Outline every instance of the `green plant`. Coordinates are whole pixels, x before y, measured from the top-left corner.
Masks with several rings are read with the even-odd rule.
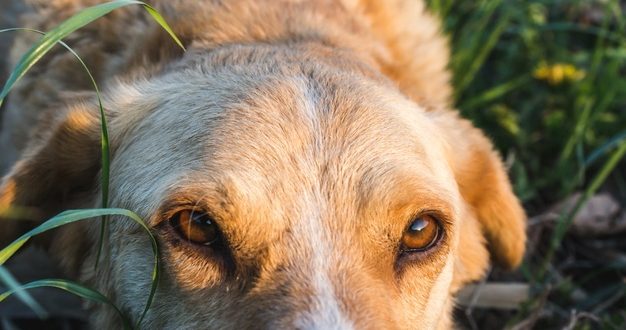
[[[462,113],[487,133],[507,160],[515,190],[530,215],[540,214],[557,202],[580,190],[583,194],[574,207],[560,215],[553,224],[540,224],[543,228],[531,244],[534,249],[517,276],[529,282],[537,293],[512,321],[531,318],[542,309],[555,313],[551,320],[534,321],[547,328],[564,326],[571,316],[568,309],[595,314],[604,328],[626,326],[626,303],[618,301],[606,309],[597,301],[588,305],[578,305],[569,290],[560,290],[560,278],[567,277],[572,285],[593,297],[614,285],[625,288],[619,280],[626,269],[625,265],[590,259],[577,260],[588,246],[568,234],[568,228],[583,203],[599,191],[610,191],[626,206],[626,184],[624,180],[626,140],[626,21],[623,15],[624,3],[619,1],[565,0],[495,1],[429,0],[430,7],[443,18],[445,31],[449,34],[453,51],[451,64],[456,90],[456,105]],[[620,242],[620,237],[597,238],[598,244]],[[574,270],[562,270],[561,262],[564,258],[575,264]],[[589,263],[596,265],[589,278],[584,268]],[[593,320],[582,318],[580,324],[596,326]]]
[[[42,38],[23,55],[16,67],[11,73],[0,94],[0,105],[17,81],[49,51],[55,44],[59,43],[72,53],[84,68],[96,91],[101,119],[101,181],[102,197],[101,202],[104,209],[98,209],[66,211],[50,219],[22,236],[0,251],[0,266],[32,237],[49,230],[77,221],[98,217],[102,217],[101,224],[101,233],[97,261],[99,258],[103,243],[107,215],[120,215],[130,218],[140,225],[150,236],[153,250],[154,262],[151,287],[144,310],[136,326],[139,327],[150,307],[158,284],[159,268],[158,246],[156,240],[147,226],[140,217],[131,211],[120,209],[108,209],[109,158],[109,143],[106,116],[103,107],[99,89],[90,71],[82,59],[68,46],[62,42],[63,38],[80,28],[116,9],[130,5],[142,5],[146,10],[170,35],[180,47],[185,48],[162,17],[155,9],[143,2],[132,0],[118,0],[87,8],[66,20],[48,32],[17,28],[0,30],[0,33],[21,30],[26,30],[42,34]],[[81,297],[110,305],[114,308],[122,318],[125,328],[130,328],[127,317],[101,293],[76,283],[67,280],[55,279],[40,280],[20,286],[4,268],[0,268],[0,280],[6,284],[9,290],[0,295],[0,302],[14,293],[41,316],[45,316],[45,312],[41,308],[24,290],[44,286],[60,288]],[[15,213],[17,210],[2,210],[4,215]]]

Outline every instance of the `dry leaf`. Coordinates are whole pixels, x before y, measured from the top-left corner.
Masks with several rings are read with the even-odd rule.
[[[626,232],[626,213],[619,215],[620,211],[620,206],[610,194],[603,193],[593,196],[585,201],[582,206],[573,219],[571,227],[572,232],[580,236],[598,236]],[[576,205],[582,194],[576,193],[557,205],[551,212],[565,213],[569,213]]]

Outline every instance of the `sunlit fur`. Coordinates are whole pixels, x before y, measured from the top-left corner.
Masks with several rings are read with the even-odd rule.
[[[147,328],[272,328],[447,329],[453,327],[454,293],[467,283],[481,278],[491,258],[508,269],[519,264],[525,248],[525,215],[513,193],[500,159],[482,133],[451,109],[447,43],[440,33],[439,23],[418,0],[222,1],[160,0],[153,3],[188,47],[185,53],[138,7],[121,9],[72,35],[67,41],[86,61],[102,86],[111,139],[111,206],[131,209],[147,220],[159,240],[163,269],[155,301],[142,327]],[[0,137],[0,154],[9,170],[0,188],[0,206],[18,205],[35,207],[48,216],[69,208],[99,206],[100,126],[97,104],[85,75],[70,54],[59,47],[22,80],[9,99]],[[100,290],[137,321],[149,292],[152,254],[145,232],[131,222],[112,217],[101,266],[94,270],[99,223],[92,221],[59,229],[49,248],[71,275]],[[180,205],[212,213],[228,245],[227,263],[211,250],[179,242],[167,223],[167,215]],[[404,254],[400,251],[401,236],[413,217],[425,211],[439,218],[444,234],[440,242],[430,251]],[[41,0],[23,18],[23,25],[46,30],[95,0]],[[120,327],[118,318],[107,306],[89,305],[92,325],[97,328]],[[11,52],[12,63],[36,39],[28,35],[18,37]],[[0,225],[0,240],[5,242],[16,224],[4,220]]]

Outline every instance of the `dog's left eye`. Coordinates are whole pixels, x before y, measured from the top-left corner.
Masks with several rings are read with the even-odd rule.
[[[436,244],[440,237],[441,226],[438,220],[434,216],[428,215],[421,215],[413,219],[413,220],[403,234],[402,239],[403,250],[408,251],[424,251],[432,247]]]
[[[214,220],[212,217],[205,213],[199,212],[195,212],[192,210],[183,210],[176,213],[170,219],[170,224],[182,238],[193,243],[203,245],[210,245],[218,240],[219,236],[219,232]]]

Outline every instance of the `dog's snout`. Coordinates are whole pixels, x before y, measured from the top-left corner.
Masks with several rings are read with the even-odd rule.
[[[381,283],[368,273],[366,269],[360,265],[344,263],[340,261],[334,262],[330,259],[324,264],[316,264],[309,267],[302,267],[302,263],[295,263],[290,267],[281,267],[267,274],[267,287],[263,288],[254,299],[266,301],[260,306],[269,306],[270,312],[266,309],[259,310],[268,323],[267,329],[301,329],[305,330],[318,329],[394,329],[398,327],[394,320],[389,297]],[[261,281],[260,286],[266,284]]]

